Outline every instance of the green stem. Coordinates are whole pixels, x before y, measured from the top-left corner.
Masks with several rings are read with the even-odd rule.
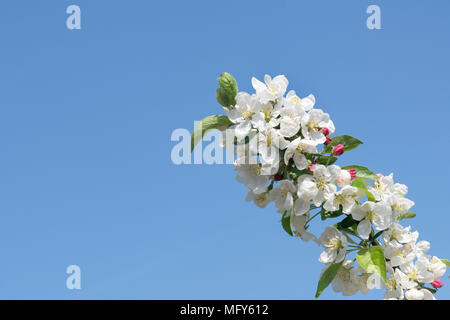
[[[306,221],[305,225],[308,223],[318,215],[319,215],[321,211],[318,212],[311,217]]]

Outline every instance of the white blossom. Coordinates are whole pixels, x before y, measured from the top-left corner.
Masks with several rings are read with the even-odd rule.
[[[355,205],[352,210],[351,214],[354,220],[360,221],[357,227],[358,234],[364,239],[368,239],[370,234],[372,230],[372,223],[376,230],[384,230],[388,228],[391,222],[391,216],[392,212],[389,206],[382,202],[374,202],[368,201],[361,205]]]
[[[335,228],[328,225],[325,230],[320,237],[320,244],[326,249],[320,254],[319,261],[323,263],[339,262],[344,259],[346,253],[347,243],[347,238]]]
[[[292,209],[293,205],[293,196],[296,192],[296,188],[292,182],[288,180],[282,180],[279,185],[273,188],[270,192],[270,196],[278,210],[279,213],[284,213],[284,211]]]
[[[337,186],[342,188],[343,187],[351,184],[351,176],[348,170],[341,170],[338,174],[336,178],[336,182]]]
[[[295,229],[295,234],[300,237],[303,241],[308,242],[309,240],[313,240],[316,244],[320,245],[320,241],[319,240],[314,234],[307,231],[305,227],[305,225],[309,217],[308,215],[294,215],[293,221],[293,225]]]
[[[323,208],[328,211],[335,211],[339,210],[340,206],[342,206],[342,211],[348,215],[356,204],[356,200],[362,197],[360,189],[352,186],[346,186],[337,192],[327,194],[325,202]]]
[[[385,286],[386,290],[384,297],[384,299],[389,300],[399,300],[404,298],[404,289],[401,284],[402,282],[402,274],[400,270],[398,269],[393,270],[392,268],[388,267],[388,271],[390,275],[386,280]]]
[[[244,184],[255,194],[260,194],[266,191],[268,187],[268,184],[270,177],[269,175],[263,175],[261,172],[261,165],[259,164],[237,163],[239,162],[235,161],[235,169],[238,174],[236,180]]]
[[[407,290],[405,294],[405,298],[408,300],[435,300],[434,296],[432,294],[429,290],[425,289],[420,289],[412,288],[414,289]]]
[[[360,290],[361,286],[360,277],[359,279],[358,273],[353,266],[353,261],[348,259],[344,261],[342,266],[338,272],[332,283],[332,287],[335,292],[342,292],[343,296],[351,296],[355,294]]]
[[[247,194],[246,199],[246,201],[253,201],[255,204],[256,205],[261,208],[265,208],[267,205],[267,204],[271,202],[270,195],[269,197],[269,192],[264,192],[259,194],[255,194],[254,192],[250,190]]]
[[[252,84],[258,98],[262,103],[266,103],[270,101],[273,101],[277,99],[281,99],[286,91],[289,82],[284,75],[277,76],[272,79],[269,75],[265,75],[264,78],[265,84],[254,77],[252,79]]]
[[[300,171],[308,167],[308,162],[305,156],[306,153],[317,153],[316,145],[313,141],[305,139],[298,138],[290,142],[284,154],[284,162],[287,164],[292,157],[295,165]]]
[[[294,90],[290,90],[284,99],[284,103],[283,104],[287,107],[293,107],[298,109],[299,111],[304,112],[309,111],[313,108],[315,103],[315,99],[314,95],[311,94],[306,97],[302,99],[297,96]]]
[[[236,104],[234,108],[230,109],[228,108],[224,108],[230,121],[236,124],[235,134],[239,141],[248,136],[252,128],[252,126],[257,127],[263,123],[264,119],[259,111],[260,107],[259,101],[253,96],[251,96],[247,93],[243,92],[239,92],[236,98]]]
[[[410,231],[411,227],[410,226],[406,227],[404,227],[398,223],[393,223],[390,227],[390,228],[384,231],[382,235],[383,239],[385,243],[393,242],[394,241],[400,244],[405,244],[411,242],[416,242],[418,237],[418,232],[412,232]]]
[[[303,136],[308,139],[315,141],[317,144],[321,144],[326,141],[326,137],[322,131],[326,127],[330,132],[331,135],[335,130],[333,122],[330,119],[329,114],[325,113],[320,109],[313,109],[304,115],[301,120],[301,128]]]
[[[313,175],[301,175],[298,179],[298,197],[306,201],[312,200],[317,207],[321,206],[325,199],[330,197],[338,190],[334,182],[337,176],[341,169],[337,166],[334,165],[326,167],[322,165],[317,164],[312,167]]]

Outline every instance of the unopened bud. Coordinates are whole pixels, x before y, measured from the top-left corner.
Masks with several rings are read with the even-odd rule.
[[[317,162],[311,162],[313,163],[309,164],[308,169],[307,167],[308,172],[313,173],[312,168],[316,163]]]
[[[354,169],[348,169],[349,174],[350,172],[351,180],[354,180],[356,177],[357,171]]]
[[[436,280],[433,282],[432,283],[433,288],[437,289],[443,287],[443,283],[439,280]]]
[[[340,144],[336,145],[333,149],[333,151],[332,149],[334,155],[339,156],[343,154],[344,152],[344,145]]]

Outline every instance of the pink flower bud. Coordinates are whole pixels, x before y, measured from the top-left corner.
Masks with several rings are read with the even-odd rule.
[[[350,172],[351,180],[354,180],[356,177],[357,171],[354,169],[348,169],[349,174]]]
[[[432,284],[433,288],[437,289],[443,287],[443,283],[439,280],[435,280]]]
[[[325,136],[327,136],[331,133],[330,132],[328,128],[324,128],[323,127],[322,132]]]
[[[282,178],[282,176],[278,173],[277,172],[274,176],[274,180],[276,181],[280,181]]]
[[[308,171],[311,173],[313,173],[312,168],[316,163],[317,162],[312,162],[308,167]]]
[[[336,145],[333,149],[333,151],[332,149],[334,155],[339,156],[343,154],[344,152],[344,145],[340,144]]]
[[[325,146],[329,145],[331,143],[332,139],[328,137],[326,137],[326,141],[324,143]]]
[[[377,175],[379,179],[381,179],[385,176],[383,174],[379,173],[377,174],[375,175]]]

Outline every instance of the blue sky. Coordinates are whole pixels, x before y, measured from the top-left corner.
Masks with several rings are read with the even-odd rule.
[[[194,120],[223,112],[215,99],[216,79],[223,70],[234,74],[242,90],[251,90],[251,76],[285,74],[299,95],[316,94],[317,105],[330,114],[339,134],[351,134],[366,143],[341,157],[338,165],[361,164],[384,174],[395,173],[396,181],[407,184],[417,217],[410,222],[432,246],[431,253],[449,259],[448,234],[450,215],[448,204],[449,117],[450,85],[449,1],[277,1],[141,1],[72,0],[33,1],[11,0],[0,3],[1,66],[0,79],[0,298],[31,299],[226,299],[312,299],[322,266],[317,260],[321,250],[314,243],[304,243],[285,234],[273,205],[263,210],[245,201],[246,188],[237,182],[231,165],[174,165],[170,159],[172,131],[177,128],[192,129]],[[82,7],[82,30],[66,29],[66,8],[73,3]],[[66,290],[66,266],[74,264],[81,266],[82,290]],[[366,7],[372,3],[381,7],[382,30],[366,29]],[[450,282],[446,280],[437,298],[450,299]],[[356,299],[381,298],[383,291],[373,291],[366,295],[356,295]],[[320,298],[337,299],[343,298],[328,288]]]

